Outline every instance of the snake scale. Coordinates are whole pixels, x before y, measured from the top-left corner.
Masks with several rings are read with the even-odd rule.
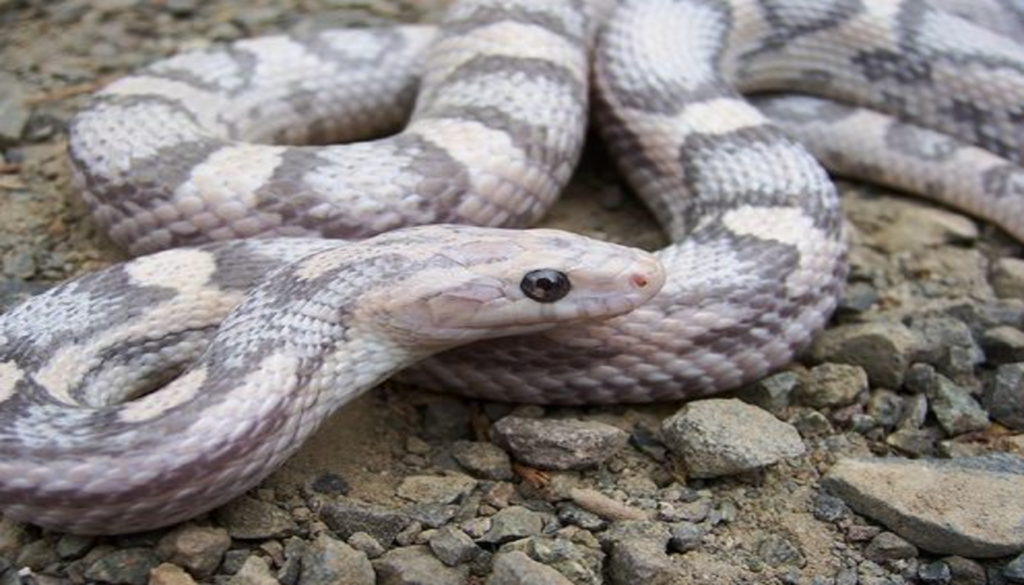
[[[547,403],[604,403],[688,398],[737,386],[786,364],[822,329],[836,305],[846,273],[844,226],[835,188],[808,148],[832,170],[914,191],[971,212],[1024,241],[1024,51],[1014,38],[1024,27],[1024,10],[1015,0],[943,1],[944,6],[993,29],[984,28],[921,0],[626,0],[614,4],[568,0],[466,0],[453,4],[439,30],[417,26],[270,36],[170,58],[107,86],[71,125],[69,150],[77,182],[101,227],[138,259],[64,284],[7,312],[0,321],[0,505],[6,516],[61,530],[88,533],[130,532],[167,525],[210,509],[256,484],[290,454],[332,411],[396,370],[415,383],[484,398]],[[653,256],[559,232],[491,228],[529,226],[555,201],[579,158],[592,93],[599,128],[629,183],[661,220],[673,243]],[[767,97],[757,109],[740,94],[783,91],[814,95]],[[412,112],[404,129],[388,138],[331,146],[395,131]],[[426,223],[490,226],[401,228]]]

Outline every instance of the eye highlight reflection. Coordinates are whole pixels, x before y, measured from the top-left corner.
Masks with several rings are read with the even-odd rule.
[[[551,269],[539,269],[526,273],[521,282],[520,287],[524,294],[531,299],[541,303],[552,303],[564,298],[572,288],[568,276],[562,272]]]

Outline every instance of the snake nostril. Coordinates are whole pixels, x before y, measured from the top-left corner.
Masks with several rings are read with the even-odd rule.
[[[642,274],[635,274],[631,277],[631,281],[634,286],[642,289],[647,287],[650,283],[650,279],[646,276]]]

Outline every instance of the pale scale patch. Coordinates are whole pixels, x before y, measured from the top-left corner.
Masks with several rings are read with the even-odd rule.
[[[774,241],[796,248],[798,255],[798,268],[786,277],[786,286],[792,296],[801,296],[823,286],[831,277],[830,263],[842,253],[843,244],[816,227],[813,220],[800,207],[761,207],[748,205],[724,213],[722,221],[729,230],[738,235],[752,236],[763,240]]]
[[[586,14],[569,3],[563,2],[552,2],[548,0],[488,0],[484,2],[465,2],[451,5],[450,14],[455,20],[460,20],[472,15],[481,3],[495,8],[513,13],[523,11],[546,14],[559,20],[570,33],[581,37],[584,33],[584,28],[588,22]],[[601,6],[611,0],[603,0],[599,2],[592,0],[587,4],[586,9],[599,12],[603,7],[607,13],[607,7]]]
[[[486,193],[485,182],[486,176],[491,174],[508,179],[520,177],[527,181],[528,177],[523,176],[522,168],[529,159],[526,152],[519,148],[507,133],[494,129],[474,120],[419,120],[410,125],[406,132],[416,134],[440,148],[468,169],[477,171],[469,174],[475,190]],[[536,193],[555,187],[551,185],[524,185]],[[545,183],[539,175],[534,177],[534,182]]]
[[[724,36],[726,24],[719,11],[704,3],[661,1],[653,3],[652,7],[633,14],[635,22],[633,30],[642,30],[644,34],[634,34],[629,37],[636,44],[631,50],[632,54],[644,56],[646,80],[645,85],[655,87],[681,85],[689,91],[718,79],[715,67],[718,40]],[[699,32],[694,34],[687,34],[689,30]],[[636,75],[630,75],[626,78],[635,79]]]
[[[724,97],[688,105],[674,120],[688,133],[707,135],[726,134],[747,128],[763,126],[766,122],[762,114],[746,102],[732,98]]]
[[[388,37],[369,30],[351,29],[328,30],[320,34],[320,38],[336,53],[348,59],[355,60],[374,60],[380,58],[383,52],[391,49]]]
[[[339,268],[352,259],[351,255],[335,253],[320,253],[301,260],[296,269],[295,274],[299,279],[306,280],[314,280],[330,272]]]
[[[311,71],[334,70],[335,68],[308,49],[305,45],[285,36],[269,36],[256,39],[240,41],[234,46],[253,55],[256,63],[252,83],[254,88],[271,85],[284,88],[290,84],[301,84]]]
[[[201,367],[187,373],[157,391],[132,401],[126,403],[119,413],[120,420],[130,423],[138,423],[155,418],[168,411],[191,400],[196,396],[206,380],[208,373],[205,367]]]
[[[193,169],[188,179],[175,190],[174,199],[178,202],[202,202],[207,210],[212,211],[227,224],[256,216],[257,199],[255,193],[268,182],[282,162],[287,147],[255,144],[236,144],[216,150],[204,161]],[[267,217],[266,221],[272,223],[279,222],[279,218]]]
[[[24,373],[18,365],[12,361],[7,362],[0,362],[0,404],[14,396],[16,385],[24,378]]]
[[[227,107],[224,98],[219,94],[207,91],[182,81],[141,75],[137,75],[124,78],[104,89],[101,95],[132,96],[157,96],[174,100],[194,115],[200,127],[220,138],[227,138],[227,129],[218,119],[218,115]]]
[[[241,86],[245,80],[241,70],[241,65],[231,54],[221,51],[205,51],[201,52],[188,52],[173,56],[150,66],[151,70],[156,73],[186,71],[191,75],[208,85],[213,85],[225,91],[231,91]]]
[[[206,284],[217,269],[215,257],[207,252],[195,249],[178,249],[141,257],[125,265],[125,271],[133,284],[143,287],[161,287],[184,291],[200,288]]]

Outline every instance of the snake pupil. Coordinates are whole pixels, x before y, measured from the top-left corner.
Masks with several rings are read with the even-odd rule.
[[[539,269],[527,273],[521,281],[521,289],[526,296],[541,303],[549,303],[554,302],[566,296],[571,289],[571,284],[567,275],[559,271],[551,269]]]

